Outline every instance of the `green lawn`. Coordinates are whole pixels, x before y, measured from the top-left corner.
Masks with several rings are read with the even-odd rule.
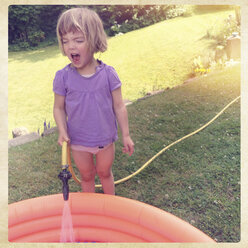
[[[144,170],[133,178],[116,186],[116,194],[125,197],[138,200],[156,206],[185,220],[198,228],[219,242],[239,242],[240,238],[240,101],[237,101],[222,114],[217,120],[204,130],[172,147],[156,159]],[[137,101],[128,107],[130,129],[131,135],[135,143],[135,153],[130,157],[123,155],[121,151],[122,147],[120,139],[116,142],[116,157],[113,167],[113,172],[116,180],[123,178],[137,170],[149,159],[166,146],[200,127],[211,119],[225,106],[232,100],[240,95],[240,64],[220,71],[213,72],[190,83],[179,86],[143,100]],[[61,193],[61,182],[57,177],[61,167],[61,149],[57,144],[57,134],[55,133],[37,141],[9,149],[9,203],[39,196]],[[82,189],[71,179],[70,184],[70,192],[76,192]],[[102,192],[100,188],[96,192]]]
[[[193,57],[207,53],[212,42],[203,38],[207,29],[227,17],[233,11],[224,11],[171,19],[121,36],[109,38],[109,48],[107,52],[97,56],[106,63],[115,67],[123,83],[123,93],[124,99],[135,100],[150,91],[160,89],[170,88],[180,84],[187,79],[192,71]],[[11,131],[16,127],[25,126],[31,132],[41,128],[45,119],[53,125],[55,125],[52,114],[53,102],[52,82],[56,71],[64,67],[68,62],[67,58],[62,56],[57,46],[52,46],[45,48],[41,48],[35,51],[17,52],[9,52],[8,77],[8,120],[9,128],[8,135],[11,139]]]

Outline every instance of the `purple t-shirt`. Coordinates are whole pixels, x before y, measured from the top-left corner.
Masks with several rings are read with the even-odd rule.
[[[117,126],[116,117],[113,108],[112,96],[111,92],[121,86],[121,82],[114,68],[105,64],[101,60],[99,65],[96,69],[96,73],[89,77],[84,77],[78,73],[76,69],[69,64],[61,70],[57,71],[53,83],[53,92],[59,95],[65,96],[65,109],[67,116],[67,129],[71,144],[87,146],[87,147],[104,146],[117,140],[118,137],[117,132]]]

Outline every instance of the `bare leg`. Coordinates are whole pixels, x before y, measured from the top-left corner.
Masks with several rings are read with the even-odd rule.
[[[101,151],[99,151],[96,155],[96,170],[102,184],[104,193],[113,195],[115,194],[114,177],[113,179],[112,169],[112,165],[114,160],[115,154],[115,147],[114,143],[113,143],[105,149]]]
[[[74,159],[76,165],[80,172],[81,178],[81,183],[82,191],[85,192],[90,192],[94,193],[95,191],[95,178],[96,172],[94,163],[93,158],[93,154],[89,153],[90,152],[78,151],[72,150],[72,155]]]

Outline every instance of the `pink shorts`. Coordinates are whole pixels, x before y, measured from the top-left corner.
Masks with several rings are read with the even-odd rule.
[[[110,144],[109,144],[105,146],[89,147],[84,146],[80,145],[75,145],[71,144],[70,146],[72,150],[79,151],[90,152],[88,153],[96,154],[100,151],[104,150],[112,144],[111,142]]]

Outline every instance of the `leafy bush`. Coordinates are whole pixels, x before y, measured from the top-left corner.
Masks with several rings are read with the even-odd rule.
[[[137,5],[132,6],[117,6],[113,7],[112,12],[112,16],[107,24],[105,19],[105,28],[106,32],[109,36],[113,36],[119,33],[124,33],[141,28],[151,25],[164,20],[174,18],[179,16],[183,16],[186,12],[186,8],[182,5],[149,5],[145,6]],[[103,20],[104,20],[99,11],[98,13]]]
[[[9,43],[11,50],[21,50],[37,46],[43,41],[51,36],[56,36],[56,25],[58,16],[63,10],[69,8],[66,6],[60,6],[52,5],[54,6],[46,5],[34,5],[36,6],[28,5],[10,5],[9,8]]]
[[[207,30],[205,38],[211,39],[215,41],[215,47],[220,46],[220,45],[226,47],[227,43],[227,38],[231,36],[233,32],[237,32],[240,36],[240,26],[237,21],[234,17],[233,15],[229,15],[228,19],[227,17],[223,22],[216,22]]]
[[[210,69],[212,61],[213,61],[209,53],[208,55],[195,57],[193,61],[192,68],[192,72],[190,76],[193,77],[201,75],[206,74],[211,71],[210,70]]]
[[[42,31],[33,31],[35,32],[30,32],[28,36],[28,39],[31,46],[36,46],[42,41],[45,39],[45,33]]]
[[[225,20],[221,22],[217,20],[214,24],[207,29],[206,33],[205,38],[213,40],[212,47],[212,51],[209,52],[195,58],[192,64],[192,71],[190,75],[192,77],[200,75],[205,74],[217,68],[221,69],[225,67],[227,63],[227,39],[231,36],[233,32],[237,32],[240,36],[240,23],[239,18],[241,18],[237,16],[237,9],[235,9],[236,15],[236,19],[233,15],[229,15]]]
[[[59,15],[65,10],[76,7],[75,5],[11,5],[9,8],[9,45],[10,50],[26,49],[38,46],[43,41],[50,40],[55,40],[56,34],[56,26]],[[114,36],[120,33],[124,33],[144,27],[148,26],[161,21],[179,16],[186,15],[187,9],[184,5],[93,5],[83,6],[81,5],[77,7],[87,7],[92,9],[98,13],[103,22],[104,28],[108,36]]]

